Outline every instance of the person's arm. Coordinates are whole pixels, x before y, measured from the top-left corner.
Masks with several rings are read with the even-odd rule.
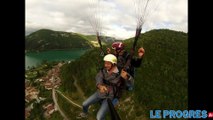
[[[107,50],[107,54],[111,54],[111,49],[109,48],[107,48],[106,52]]]
[[[99,92],[104,93],[108,91],[106,86],[99,84],[98,83],[97,88],[101,91]]]
[[[126,85],[125,83],[126,87],[133,86],[134,82],[134,78],[128,73],[127,72],[122,70],[121,72],[121,76],[126,82],[125,81]]]
[[[123,70],[121,72],[121,77],[126,80],[131,80],[133,77],[127,72]]]
[[[105,87],[103,84],[103,72],[101,69],[98,74],[96,76],[96,85],[97,89],[99,89],[101,93],[103,93],[107,91],[106,85]]]
[[[142,63],[142,59],[144,58],[133,58],[131,61],[131,65],[137,68],[138,67],[140,67]]]
[[[96,86],[98,89],[99,85],[102,85],[103,83],[103,74],[101,69],[96,76],[95,80],[96,78]]]
[[[142,47],[138,49],[138,58],[142,59],[143,55],[144,57],[145,51],[143,47]]]
[[[133,58],[131,61],[131,64],[135,67],[140,67],[142,63],[143,57],[145,52],[144,47],[143,49],[142,47],[138,49],[138,57],[137,58]]]

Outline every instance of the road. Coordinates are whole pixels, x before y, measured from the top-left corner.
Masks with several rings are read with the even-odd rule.
[[[82,109],[82,106],[81,106],[76,103],[72,101],[67,97],[64,95],[63,94],[63,93],[57,90],[55,91],[57,92],[65,98],[72,104]]]
[[[52,97],[56,107],[62,116],[63,116],[64,120],[69,120],[67,117],[60,108],[57,102],[57,100],[55,92],[55,88],[52,88]]]
[[[77,90],[79,93],[83,98],[85,101],[86,97],[84,95],[84,93],[80,86],[77,84],[77,78],[74,76],[71,77],[74,79],[74,85],[77,89]]]

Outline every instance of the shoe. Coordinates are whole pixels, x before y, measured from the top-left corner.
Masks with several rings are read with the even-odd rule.
[[[82,112],[75,118],[79,119],[83,118],[87,118],[87,113]]]

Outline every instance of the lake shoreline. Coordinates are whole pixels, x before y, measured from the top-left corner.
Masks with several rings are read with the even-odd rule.
[[[25,55],[29,53],[39,53],[49,51],[65,51],[78,50],[89,50],[92,48],[73,48],[69,49],[57,49],[43,50],[25,50]]]
[[[52,62],[53,61],[72,61],[78,58],[82,55],[87,51],[91,49],[71,49],[69,50],[54,50],[38,52],[29,52],[26,54],[25,55],[25,70],[30,67],[35,67],[39,65],[42,61]]]

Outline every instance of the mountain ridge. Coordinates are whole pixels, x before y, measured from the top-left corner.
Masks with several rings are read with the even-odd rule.
[[[68,32],[60,31],[56,31],[48,29],[41,29],[39,30],[34,32],[30,34],[25,37],[25,50],[28,51],[35,51],[54,50],[63,50],[77,48],[85,48],[87,49],[95,47],[99,47],[98,41],[97,40],[96,35],[85,35],[78,33]],[[112,37],[106,36],[100,36],[101,40],[103,45],[110,44],[113,42],[117,41],[121,41]]]
[[[88,49],[93,47],[93,45],[84,38],[75,33],[70,32],[56,31],[51,30],[47,29],[41,29],[37,31],[32,33],[25,37],[25,50],[30,51],[35,51],[52,50],[59,49],[66,50],[64,49],[82,48],[88,48]]]

